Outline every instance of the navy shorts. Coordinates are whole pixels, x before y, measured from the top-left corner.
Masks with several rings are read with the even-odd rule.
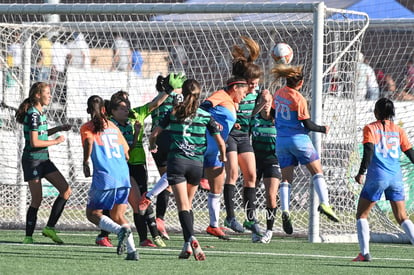
[[[203,166],[201,162],[185,159],[174,158],[168,161],[167,170],[167,178],[170,185],[174,185],[179,183],[186,182],[193,185],[198,185],[200,181],[203,174]]]
[[[257,165],[256,170],[257,180],[259,180],[263,178],[275,178],[280,179],[282,178],[281,171],[280,167],[277,160],[269,160],[257,159],[256,157],[256,163],[261,165]]]
[[[247,152],[254,152],[248,133],[245,134],[241,134],[233,135],[230,133],[226,143],[226,152],[232,152],[236,151],[239,154]]]
[[[52,173],[58,170],[54,163],[49,160],[51,159],[43,160],[34,160],[22,159],[22,165],[24,176],[24,181],[36,180],[39,179],[43,178],[48,174]]]
[[[165,130],[161,132],[161,133],[157,138],[156,143],[158,147],[156,153],[152,153],[153,158],[158,168],[159,167],[163,167],[167,166],[167,162],[168,154],[170,146],[170,140],[171,138],[168,130]]]

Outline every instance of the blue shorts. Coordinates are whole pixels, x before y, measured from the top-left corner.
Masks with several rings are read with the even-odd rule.
[[[309,136],[305,134],[301,134],[288,137],[277,137],[276,142],[276,152],[279,162],[281,168],[292,166],[297,166],[299,162],[301,165],[305,165],[319,159],[319,155],[314,147],[312,142]]]
[[[115,204],[127,204],[128,200],[129,193],[130,187],[123,187],[121,188],[112,189],[104,190],[99,190],[91,189],[88,194],[87,209],[91,209],[93,210],[98,209],[107,210],[111,210]]]
[[[387,181],[378,181],[370,180],[368,177],[361,192],[360,198],[361,197],[370,201],[374,202],[379,200],[384,192],[386,200],[393,201],[404,201],[405,199],[403,183],[402,181],[389,180]]]
[[[220,153],[217,145],[214,139],[211,135],[207,134],[207,146],[206,150],[204,154],[204,168],[217,167],[222,167],[225,165],[219,159],[219,157]]]

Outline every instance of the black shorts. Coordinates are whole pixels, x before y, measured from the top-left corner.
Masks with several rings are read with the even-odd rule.
[[[277,160],[269,160],[257,159],[256,157],[256,174],[257,180],[259,180],[263,177],[264,178],[276,178],[280,180],[282,179],[281,170],[279,164]]]
[[[226,145],[226,152],[232,152],[236,151],[239,154],[247,152],[254,152],[253,149],[249,135],[247,133],[245,134],[240,134],[234,135],[230,134],[227,140]]]
[[[158,147],[156,153],[152,153],[153,158],[158,168],[159,167],[163,167],[167,166],[167,159],[170,146],[170,135],[168,130],[164,130],[157,138],[156,143]]]
[[[148,182],[148,176],[146,164],[133,165],[128,163],[128,164],[130,175],[136,182],[138,186],[141,193],[141,194],[148,191],[148,185],[147,180]]]
[[[199,185],[200,181],[203,174],[203,165],[201,162],[184,159],[175,158],[168,161],[167,170],[167,178],[170,185],[174,185],[182,182],[186,182],[193,185]]]
[[[49,160],[51,159],[45,160],[34,160],[22,159],[22,165],[24,177],[24,181],[28,181],[33,180],[44,178],[47,174],[54,172],[58,170],[54,163]]]

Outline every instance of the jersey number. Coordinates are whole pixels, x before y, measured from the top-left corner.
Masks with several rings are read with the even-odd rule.
[[[282,119],[286,120],[290,120],[291,118],[290,109],[289,111],[289,106],[286,104],[281,103],[277,101],[275,101],[275,113],[276,119],[279,115],[280,114],[282,118]]]
[[[102,137],[101,138],[104,145],[106,155],[108,159],[111,159],[112,157],[117,158],[121,158],[121,153],[119,144],[115,141],[119,138],[118,137],[117,135],[102,135]]]
[[[383,136],[382,135],[380,143],[376,147],[376,152],[382,154],[383,157],[386,158],[389,156],[392,158],[399,158],[399,153],[398,149],[399,143],[398,144],[399,139],[397,137],[393,137],[387,138]],[[392,146],[389,148],[388,144]]]

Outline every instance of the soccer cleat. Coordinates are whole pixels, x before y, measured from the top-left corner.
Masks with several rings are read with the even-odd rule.
[[[326,204],[322,203],[321,203],[318,208],[318,211],[323,214],[327,216],[328,218],[329,219],[335,222],[339,222],[339,219],[334,212],[331,206],[327,206]]]
[[[192,254],[192,248],[190,244],[190,242],[185,242],[181,252],[180,253],[178,257],[180,259],[188,259]]]
[[[159,218],[156,218],[157,229],[162,238],[166,240],[170,240],[170,238],[167,232],[165,227],[165,223],[163,219]]]
[[[210,186],[208,180],[204,178],[201,178],[200,183],[200,185],[201,189],[205,190],[210,191]]]
[[[252,233],[252,242],[255,243],[261,242],[261,238],[263,238],[255,233]]]
[[[221,229],[221,228],[216,227],[208,226],[206,230],[207,233],[214,236],[218,237],[220,239],[226,240],[230,240],[229,236],[224,233]]]
[[[166,247],[166,245],[161,236],[157,236],[153,239],[153,243],[158,247]]]
[[[113,247],[113,246],[110,239],[106,236],[104,237],[97,237],[96,239],[96,243],[98,246],[109,247]]]
[[[270,242],[272,238],[273,234],[272,230],[266,230],[266,231],[263,236],[260,240],[261,243],[265,243],[266,244],[270,243]]]
[[[131,229],[126,227],[122,227],[120,231],[117,235],[118,235],[117,253],[118,255],[122,255],[125,250],[126,244],[126,242],[128,238],[131,233]]]
[[[148,198],[146,196],[147,192],[144,192],[140,198],[138,202],[138,206],[140,214],[143,215],[144,215],[148,207],[151,205],[152,201]]]
[[[259,236],[262,237],[263,235],[261,232],[259,224],[256,220],[252,220],[252,221],[245,220],[243,224],[243,228],[244,227],[249,230],[253,232],[251,233],[254,233]]]
[[[243,233],[244,231],[244,229],[242,225],[237,221],[235,217],[234,217],[230,219],[230,220],[226,218],[224,221],[224,225],[229,228],[230,228],[234,231],[239,233]]]
[[[357,257],[352,260],[353,262],[357,262],[361,261],[370,262],[372,260],[370,254],[368,253],[364,255],[361,253],[359,253]]]
[[[148,239],[145,240],[139,243],[141,244],[138,244],[142,247],[158,247],[153,243],[152,242],[152,241]]]
[[[23,239],[23,244],[33,244],[34,242],[33,238],[31,237],[33,236],[25,236],[24,241]]]
[[[126,254],[128,255],[126,256],[125,260],[130,260],[137,261],[139,260],[139,256],[138,251],[134,251]]]
[[[292,234],[293,232],[292,222],[290,216],[290,215],[288,211],[283,211],[282,214],[282,223],[283,229],[286,234]]]
[[[203,261],[207,258],[206,257],[204,253],[201,248],[199,243],[194,236],[192,236],[190,241],[191,247],[192,248],[194,257],[196,261]]]
[[[43,236],[51,238],[55,243],[59,244],[63,244],[64,242],[57,236],[55,228],[46,226],[42,231]]]

